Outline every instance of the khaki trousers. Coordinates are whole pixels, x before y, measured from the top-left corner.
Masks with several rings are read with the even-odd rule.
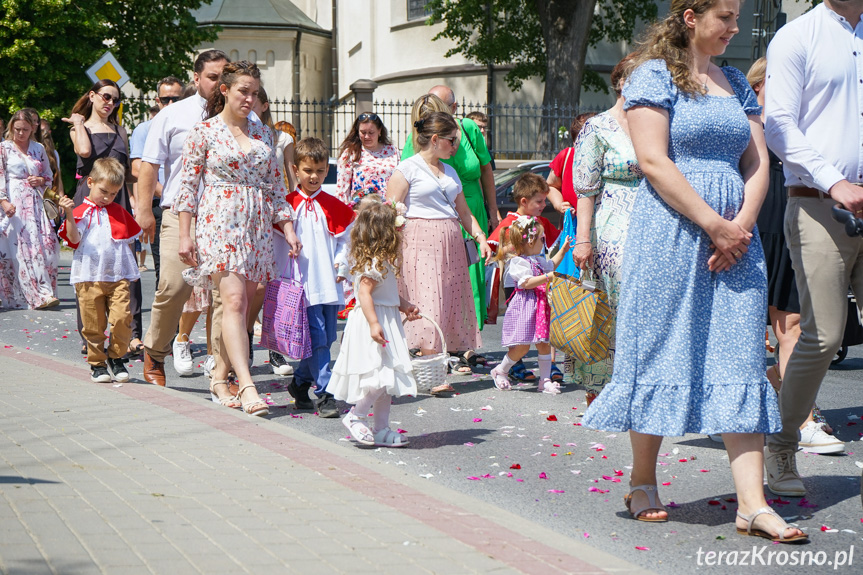
[[[143,341],[147,353],[157,362],[163,362],[171,352],[171,346],[177,332],[184,305],[189,298],[193,288],[182,278],[182,272],[189,267],[179,260],[179,219],[177,214],[169,210],[163,210],[160,234],[160,279],[151,310],[150,324]],[[195,224],[193,219],[191,233],[193,239],[195,236]]]
[[[780,433],[768,436],[767,442],[771,452],[796,451],[799,440],[799,428],[806,419],[815,400],[823,378],[842,341],[848,308],[847,293],[850,285],[857,299],[858,307],[863,303],[863,239],[846,236],[842,225],[832,219],[831,209],[836,203],[833,199],[825,198],[789,198],[785,214],[784,231],[796,277],[801,309],[801,335],[788,363],[779,395],[779,402],[783,428]]]
[[[75,284],[75,288],[83,327],[81,334],[87,345],[87,361],[92,366],[105,366],[107,358],[122,358],[126,353],[131,340],[130,283],[127,279],[116,282],[83,282]],[[107,357],[104,350],[105,331],[110,324],[110,338]]]

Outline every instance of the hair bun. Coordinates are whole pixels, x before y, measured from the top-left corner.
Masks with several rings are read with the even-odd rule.
[[[417,130],[422,130],[423,127],[425,123],[425,117],[421,119],[416,121],[413,125]]]

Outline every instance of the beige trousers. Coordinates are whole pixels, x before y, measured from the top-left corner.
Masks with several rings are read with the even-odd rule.
[[[127,279],[116,282],[82,282],[75,285],[82,323],[81,334],[87,345],[87,361],[92,366],[105,366],[107,358],[121,358],[126,354],[131,338],[130,283]],[[110,324],[110,337],[107,357],[104,350],[105,332]]]
[[[189,298],[193,288],[182,278],[182,272],[189,267],[179,260],[179,219],[177,214],[169,210],[163,210],[160,234],[160,279],[151,310],[150,324],[144,339],[145,351],[155,360],[162,363],[171,352],[171,344],[177,332],[184,305]],[[190,235],[195,238],[194,218]]]
[[[801,335],[787,365],[779,396],[779,402],[783,428],[780,433],[768,436],[767,443],[772,452],[797,450],[799,438],[799,428],[806,419],[815,400],[823,378],[842,341],[848,310],[847,292],[850,285],[857,298],[858,310],[863,300],[863,238],[846,236],[843,226],[832,219],[831,209],[836,203],[833,199],[825,198],[789,198],[785,214],[784,229],[796,278],[801,309]]]

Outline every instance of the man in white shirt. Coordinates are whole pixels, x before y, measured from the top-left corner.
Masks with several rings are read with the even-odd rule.
[[[768,48],[766,91],[766,143],[782,159],[789,198],[785,216],[785,233],[796,277],[801,307],[801,335],[787,366],[779,395],[783,432],[768,436],[765,457],[769,490],[778,495],[803,496],[806,491],[795,465],[800,426],[808,415],[828,367],[841,344],[847,312],[847,291],[850,284],[859,302],[863,302],[863,239],[847,237],[842,226],[832,219],[831,208],[838,203],[863,218],[863,104],[863,0],[825,0],[822,4],[780,29]]]
[[[194,65],[194,80],[198,90],[196,94],[167,107],[156,116],[150,128],[141,158],[138,183],[138,209],[134,217],[143,230],[142,241],[148,242],[155,234],[155,220],[151,205],[158,181],[159,166],[163,166],[165,181],[160,202],[163,212],[160,233],[161,255],[160,278],[151,312],[151,322],[144,339],[144,380],[165,387],[164,358],[170,353],[184,305],[192,292],[192,287],[183,280],[182,271],[188,267],[179,260],[179,218],[170,209],[179,190],[182,170],[182,153],[186,136],[193,126],[205,118],[206,101],[217,87],[223,67],[230,60],[221,50],[207,50],[198,56]]]
[[[138,124],[129,138],[132,177],[138,178],[144,148],[149,130],[152,125],[152,119]],[[155,231],[150,243],[155,268],[156,284],[158,286],[160,275],[160,266],[159,233],[161,221],[161,207],[158,202],[164,180],[163,171],[160,167],[155,195],[155,199],[151,203],[155,221]],[[174,76],[169,76],[160,80],[157,85],[157,93],[156,104],[160,110],[171,104],[181,100],[184,84],[180,79]]]

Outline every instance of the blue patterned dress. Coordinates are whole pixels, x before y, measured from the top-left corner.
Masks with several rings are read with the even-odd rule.
[[[612,380],[585,413],[584,425],[597,429],[674,436],[692,433],[752,432],[773,434],[781,428],[776,395],[765,378],[764,319],[766,307],[766,275],[763,251],[756,230],[740,263],[721,273],[710,272],[706,264],[711,253],[709,236],[697,225],[667,205],[645,178],[638,189],[624,252],[621,300],[617,320],[617,351]],[[737,96],[724,97],[708,95],[690,98],[678,91],[663,60],[652,60],[635,70],[624,90],[625,107],[644,106],[668,110],[670,126],[668,155],[700,196],[723,217],[733,220],[743,203],[744,184],[737,165],[751,138],[747,115],[760,115],[761,109],[743,74],[730,66],[722,69]]]

